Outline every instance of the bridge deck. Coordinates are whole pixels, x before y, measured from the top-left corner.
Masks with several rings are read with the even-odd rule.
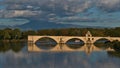
[[[28,36],[28,41],[30,41],[34,43],[38,40],[42,38],[50,38],[54,40],[58,43],[62,43],[59,41],[63,41],[63,43],[65,43],[69,40],[74,38],[82,40],[85,44],[86,43],[89,41],[92,43],[96,42],[98,40],[103,38],[108,40],[111,41],[116,40],[120,41],[120,37],[96,37],[90,36],[92,37],[80,36]]]

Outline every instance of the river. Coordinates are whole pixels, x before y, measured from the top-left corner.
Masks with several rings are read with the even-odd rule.
[[[87,54],[84,50],[78,51],[77,50],[71,51],[56,51],[58,52],[54,51],[29,51],[28,47],[30,46],[25,42],[21,42],[23,43],[0,43],[0,68],[119,68],[120,66],[120,58],[119,56],[120,52],[118,55],[117,52],[111,51],[107,51],[103,49],[104,50],[97,51],[93,50],[92,52],[88,53]]]

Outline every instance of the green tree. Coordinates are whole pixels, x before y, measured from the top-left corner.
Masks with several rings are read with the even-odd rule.
[[[8,31],[3,31],[3,39],[5,40],[9,40],[11,37]]]
[[[21,37],[21,31],[19,29],[15,29],[13,30],[11,36],[12,34],[12,39],[20,39]]]
[[[21,32],[21,38],[23,39],[27,39],[28,35],[36,35],[36,31],[30,30],[26,31]]]

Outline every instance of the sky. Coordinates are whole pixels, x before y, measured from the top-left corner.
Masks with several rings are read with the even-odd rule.
[[[0,25],[11,25],[11,26],[24,24],[29,22],[31,18],[33,19],[46,20],[54,23],[69,24],[84,26],[95,26],[112,27],[120,27],[120,0],[0,0],[0,20]],[[13,19],[17,19],[20,18],[24,19],[24,23],[23,21],[19,22],[13,21]],[[9,22],[4,21],[4,20],[9,20],[12,21],[9,19],[12,19],[13,22],[11,23],[7,23]],[[7,24],[5,24],[1,23],[3,22]],[[2,22],[1,19],[4,19]],[[45,23],[48,24],[50,23]]]
[[[29,20],[23,19],[0,19],[0,25],[12,26],[14,26],[24,24],[29,22]],[[9,25],[9,24],[10,24],[11,25]]]

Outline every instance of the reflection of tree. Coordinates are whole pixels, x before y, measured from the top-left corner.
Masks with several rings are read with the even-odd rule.
[[[116,40],[111,42],[106,43],[106,45],[107,45],[115,50],[115,51],[119,51],[120,53],[120,42]]]
[[[12,49],[14,52],[18,52],[26,45],[24,45],[21,43],[11,43],[5,42],[1,42],[0,45],[0,52],[5,52]]]
[[[120,59],[120,52],[114,51],[109,51],[107,52],[109,56],[114,57],[119,57]]]
[[[110,52],[109,50],[108,55],[109,55],[113,57],[119,57],[120,59],[120,42],[116,40],[117,41],[114,41],[108,44],[111,44],[111,48],[112,48],[116,51],[112,52],[114,51]]]
[[[0,43],[0,52],[5,52],[9,50],[10,50],[10,44],[8,43]]]
[[[106,49],[110,47],[111,48],[118,52],[119,51],[120,53],[120,42],[116,40],[115,41],[102,43],[95,43],[94,45],[99,48]]]
[[[25,45],[21,43],[11,43],[11,49],[15,52],[19,52]]]
[[[116,41],[114,41],[112,45],[113,45],[113,47],[116,51],[120,52],[120,42]]]

